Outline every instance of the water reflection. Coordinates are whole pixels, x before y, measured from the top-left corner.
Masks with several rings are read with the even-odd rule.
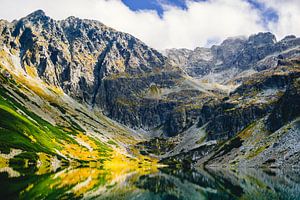
[[[33,173],[24,174],[21,176],[11,176],[8,171],[0,170],[0,194],[2,199],[101,199],[160,200],[174,200],[225,199],[242,199],[246,200],[269,199],[275,200],[276,199],[300,199],[300,171],[282,171],[278,170],[266,171],[255,169],[240,170],[236,172],[227,170],[217,169],[211,169],[195,171],[172,170],[164,168],[159,171],[147,171],[143,170],[133,171],[126,171],[126,169],[120,171],[108,170],[101,168],[80,167],[82,168],[71,168],[63,169],[55,173],[48,173],[41,175],[37,175]]]

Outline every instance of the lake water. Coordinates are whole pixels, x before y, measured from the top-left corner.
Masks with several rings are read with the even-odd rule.
[[[268,199],[272,200],[281,199],[287,200],[291,199],[295,200],[300,199],[300,171],[282,171],[276,170],[270,171],[266,171],[254,169],[241,170],[237,172],[226,170],[215,169],[192,171],[175,170],[164,168],[154,172],[142,172],[113,171],[96,168],[80,167],[82,168],[71,168],[60,170],[55,173],[42,173],[26,171],[17,171],[8,168],[0,170],[0,199],[111,199],[115,200],[119,199],[130,200],[178,200],[225,199],[234,199],[253,200]]]

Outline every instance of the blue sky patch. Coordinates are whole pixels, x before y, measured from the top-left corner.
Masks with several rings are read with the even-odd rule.
[[[163,5],[168,5],[175,6],[182,9],[187,9],[186,0],[122,0],[123,3],[128,6],[131,10],[135,11],[144,10],[155,10],[158,14],[162,18],[164,13]],[[271,21],[276,22],[278,21],[278,15],[275,11],[271,9],[266,7],[263,3],[260,3],[255,0],[247,0],[253,7],[257,9],[261,12],[263,16],[262,20],[264,25]],[[205,0],[193,0],[196,1],[207,1]]]
[[[272,21],[273,22],[277,22],[279,17],[275,10],[271,9],[272,8],[268,8],[262,3],[260,3],[254,0],[248,0],[248,1],[253,7],[257,9],[262,13],[263,17],[263,22],[265,26],[268,22]]]
[[[168,5],[176,6],[182,9],[186,9],[187,8],[185,0],[122,0],[123,3],[128,6],[131,10],[135,11],[142,10],[156,10],[158,14],[158,15],[162,17],[163,15],[164,10],[163,9],[163,4]]]

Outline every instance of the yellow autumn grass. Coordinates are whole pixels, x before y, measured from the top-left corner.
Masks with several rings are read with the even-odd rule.
[[[51,102],[57,102],[58,100],[58,96],[62,95],[63,93],[62,89],[55,86],[49,85],[44,82],[38,78],[37,71],[35,67],[34,66],[30,66],[25,64],[25,69],[24,73],[20,73],[20,70],[16,70],[16,67],[13,62],[9,54],[3,50],[1,51],[0,52],[0,59],[2,60],[1,67],[9,72],[17,83],[21,83],[39,96]]]
[[[51,184],[51,188],[62,188],[68,186],[73,186],[71,190],[75,195],[75,196],[79,196],[97,187],[102,187],[105,189],[107,185],[110,185],[121,182],[128,174],[133,172],[141,175],[158,172],[158,161],[155,159],[140,155],[141,154],[135,153],[136,157],[129,156],[120,149],[118,148],[114,148],[110,155],[103,163],[101,168],[93,168],[89,167],[66,170],[59,174],[60,181],[52,185]],[[94,151],[94,149],[97,149],[97,146],[89,136],[79,133],[75,138],[83,141],[93,148],[92,151],[76,144],[64,144],[64,149],[62,153],[81,160],[91,161],[91,167],[93,162],[101,158],[98,151]],[[103,186],[99,185],[99,179],[103,179],[108,183]]]
[[[127,175],[133,172],[139,175],[143,175],[157,172],[158,170],[155,166],[149,164],[145,166],[138,164],[140,160],[134,160],[128,159],[125,155],[121,154],[117,151],[114,151],[113,155],[110,161],[106,161],[104,164],[104,168],[89,168],[89,167],[65,170],[55,177],[56,181],[50,185],[50,189],[56,188],[62,188],[72,186],[70,191],[78,197],[94,189],[104,188],[102,189],[106,191],[107,186],[117,184],[121,182],[126,179]]]
[[[8,167],[8,160],[0,156],[0,168]]]
[[[88,145],[93,149],[97,149],[97,144],[89,138],[90,137],[86,135],[81,132],[76,136],[77,138],[77,139],[82,141]]]
[[[94,161],[98,159],[100,159],[98,151],[90,151],[85,147],[81,146],[77,144],[67,143],[68,142],[63,142],[63,148],[61,151],[62,154],[67,156],[68,157],[72,157],[70,158],[86,161]]]
[[[37,165],[38,171],[34,174],[40,175],[45,174],[51,172],[51,164],[50,159],[51,161],[51,156],[45,153],[38,153],[39,158],[39,162],[38,167]]]
[[[35,67],[31,66],[25,65],[25,69],[27,73],[30,77],[35,78],[38,76],[37,71],[37,69]]]
[[[105,169],[116,172],[122,172],[125,168],[127,172],[128,171],[136,171],[144,173],[148,171],[157,171],[158,161],[157,159],[150,158],[141,156],[134,158],[132,158],[122,153],[121,153],[119,149],[115,149],[112,154],[111,159],[104,162],[104,169]]]

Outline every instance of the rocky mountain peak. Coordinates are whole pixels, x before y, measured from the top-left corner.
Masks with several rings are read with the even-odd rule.
[[[114,30],[95,20],[81,19],[74,17],[70,17],[64,20],[57,21],[45,15],[44,11],[38,10],[19,20],[12,23],[3,23],[3,30],[7,30],[0,39],[0,42],[6,44],[1,47],[6,47],[6,49],[14,48],[17,52],[15,56],[20,56],[20,65],[26,71],[34,70],[34,74],[49,84],[61,87],[66,93],[73,97],[84,101],[93,105],[98,94],[107,91],[101,91],[102,80],[106,78],[110,79],[115,77],[124,76],[136,76],[151,72],[155,69],[160,70],[164,69],[165,65],[165,57],[157,51],[149,47],[140,40],[129,34]]]
[[[281,41],[287,41],[296,39],[296,36],[294,35],[287,35],[289,36],[285,36]]]
[[[193,50],[183,49],[166,50],[166,57],[130,34],[117,31],[97,21],[72,17],[59,21],[49,18],[43,11],[39,10],[15,22],[0,21],[0,55],[2,59],[0,65],[0,82],[15,85],[9,78],[14,76],[34,93],[45,98],[47,106],[40,106],[42,112],[52,105],[62,114],[61,121],[66,121],[71,111],[51,102],[62,94],[76,104],[87,106],[93,111],[100,112],[128,127],[147,132],[152,136],[176,136],[173,141],[178,148],[165,154],[172,155],[191,152],[198,148],[207,148],[202,145],[213,140],[225,140],[233,137],[249,125],[259,126],[258,120],[262,119],[270,121],[268,130],[276,131],[299,116],[300,72],[299,67],[300,39],[290,35],[278,42],[272,33],[259,33],[246,38],[240,37],[228,38],[220,44],[207,48],[198,47]],[[81,113],[87,118],[91,118],[78,108],[69,122],[77,127],[76,121],[81,121],[77,114]],[[28,104],[27,89],[22,96],[17,92],[10,93],[11,98],[16,94]],[[43,91],[46,87],[55,95],[54,99]],[[92,127],[94,122],[86,121],[84,126]],[[96,131],[102,122],[94,121],[98,124],[92,128]],[[191,160],[203,155],[197,153],[191,156]],[[217,141],[205,144],[218,145]],[[44,87],[37,89],[40,84]],[[249,135],[244,133],[243,138]]]
[[[222,42],[220,46],[227,46],[236,45],[238,43],[244,42],[248,39],[246,37],[242,36],[239,36],[235,37],[230,37],[226,39]]]
[[[39,9],[35,11],[28,15],[29,16],[46,16],[45,12],[41,9]]]
[[[59,21],[63,26],[67,26],[76,28],[84,30],[91,28],[108,29],[112,31],[117,31],[109,27],[98,21],[94,20],[86,19],[82,19],[72,16],[69,17],[63,20]]]
[[[43,10],[37,10],[35,11],[23,18],[21,19],[24,20],[34,22],[45,20],[46,20],[50,19]]]
[[[295,36],[288,36],[277,43],[275,35],[269,32],[262,32],[257,34],[252,35],[248,38],[244,37],[239,37],[229,38],[225,40],[219,45],[213,45],[210,49],[197,48],[193,50],[183,52],[181,49],[169,51],[168,50],[166,55],[172,63],[176,64],[185,70],[189,75],[197,78],[206,79],[219,82],[220,83],[225,82],[236,76],[243,76],[243,73],[252,73],[255,71],[261,71],[276,66],[281,58],[289,58],[300,54],[300,38],[296,38]]]
[[[260,32],[260,33],[252,35],[249,37],[248,42],[249,43],[256,45],[265,44],[274,44],[276,43],[276,39],[275,35],[269,32]]]

